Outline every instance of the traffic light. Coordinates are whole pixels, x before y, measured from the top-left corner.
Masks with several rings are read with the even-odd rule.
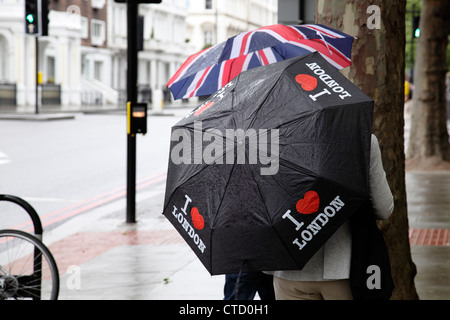
[[[417,38],[420,36],[420,16],[416,16],[414,17],[413,18],[413,25],[412,29],[413,35],[416,39]]]
[[[39,10],[38,5],[39,0],[26,0],[25,9],[25,21],[26,33],[31,34],[37,34],[39,31],[38,24],[39,26],[38,15]]]
[[[145,135],[147,132],[147,103],[135,103],[127,102],[127,133],[130,135],[134,135],[139,133]]]
[[[41,0],[41,15],[42,19],[41,20],[42,32],[42,36],[47,36],[48,34],[49,16],[49,0]]]

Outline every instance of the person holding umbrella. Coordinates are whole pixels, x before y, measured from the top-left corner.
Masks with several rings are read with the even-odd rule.
[[[336,70],[350,64],[352,37],[319,25],[286,27],[277,25],[236,36],[225,42],[190,56],[170,80],[168,86],[176,99],[212,94],[207,100],[172,127],[171,147],[163,212],[211,274],[239,274],[244,278],[249,272],[272,271],[277,278],[292,282],[337,280],[350,279],[351,294],[343,297],[358,299],[385,299],[390,296],[393,286],[386,247],[370,211],[385,212],[387,218],[393,210],[376,209],[382,204],[392,201],[392,196],[386,184],[377,142],[371,142],[373,100]],[[382,290],[367,288],[366,270],[380,266]],[[371,189],[369,193],[369,166]],[[243,282],[234,288],[241,289]]]
[[[224,300],[253,300],[257,292],[261,300],[275,300],[275,294],[273,284],[273,276],[259,271],[257,272],[247,272],[239,274],[234,273],[230,274],[226,274],[225,278],[224,293]]]
[[[274,278],[274,287],[277,300],[348,300],[353,299],[350,283],[350,279],[352,248],[351,226],[349,222],[345,222],[337,231],[309,261],[302,270],[278,271],[273,272]],[[371,139],[370,169],[369,173],[370,177],[370,192],[374,214],[377,219],[388,219],[393,211],[394,205],[392,194],[386,179],[386,175],[383,167],[379,145],[376,136],[372,134]]]

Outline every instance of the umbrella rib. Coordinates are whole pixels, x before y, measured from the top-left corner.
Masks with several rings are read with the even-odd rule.
[[[201,166],[199,170],[192,175],[189,176],[189,177],[182,181],[178,181],[177,185],[173,190],[170,197],[167,202],[167,203],[164,208],[164,209],[163,213],[167,208],[167,205],[170,203],[173,196],[180,187],[190,181],[209,167],[210,166],[203,166],[205,165]],[[220,155],[215,157],[214,162],[221,156],[223,156],[224,155]]]
[[[253,113],[254,116],[253,117],[250,123],[249,128],[252,128],[254,123],[258,117],[256,115],[261,109],[264,104],[273,91],[280,80],[282,75],[282,73],[280,73],[280,74],[272,87],[267,93],[264,99],[258,107]]]
[[[263,197],[262,198],[262,193],[261,191],[258,183],[256,183],[257,188],[258,190],[259,196],[263,203],[266,210],[265,211],[266,216],[267,216],[268,220],[272,225],[272,220],[270,216],[269,211],[267,207]],[[250,171],[252,175],[254,181],[258,181],[258,180],[255,176],[255,174],[253,169],[250,169]]]
[[[271,49],[272,49],[278,53],[285,61],[286,59],[286,57],[279,52],[276,48],[276,46],[272,46]]]
[[[229,177],[224,190],[223,195],[225,195],[229,186],[229,183],[234,172],[236,167],[237,159],[237,152],[234,156],[234,160],[233,165],[231,169]],[[212,247],[213,243],[212,242],[214,230],[215,220],[211,222],[211,227],[210,225],[211,230],[210,239],[210,249],[212,253]],[[221,197],[221,199],[215,215],[215,218],[217,218],[223,203],[224,197]],[[231,104],[232,110],[234,111],[234,100],[235,96],[234,92],[232,92],[231,99],[232,99]],[[236,120],[234,116],[234,112],[233,111],[231,114],[231,119],[234,124],[236,123]],[[210,264],[212,270],[212,255],[210,255]],[[240,77],[238,77],[236,82],[239,82]],[[226,155],[226,150],[225,153]]]
[[[224,189],[223,195],[225,195],[229,186],[229,183],[230,181],[236,166],[236,161],[235,161],[231,170],[228,180],[225,186],[225,191]],[[212,221],[211,220],[210,230],[211,228],[210,240],[210,244],[209,242],[210,248],[210,252],[212,252],[212,247],[213,243],[212,242],[214,229],[215,221],[216,220]],[[217,218],[220,210],[221,209],[224,198],[223,196],[222,196],[218,207],[216,211],[215,218]],[[211,271],[212,269],[212,254],[210,254],[210,261]],[[235,160],[236,160],[237,155],[236,157],[235,155]]]
[[[268,219],[269,222],[270,220],[270,226],[273,231],[278,237],[280,239],[282,238],[275,228],[272,220],[270,215],[268,213],[269,211],[264,201],[262,201],[266,210],[266,215]],[[288,256],[291,258],[295,265],[298,265],[295,263],[295,259],[292,258],[287,246],[283,241],[280,241]],[[260,195],[260,198],[263,199],[261,189],[260,191],[259,185],[258,183],[256,184]],[[274,176],[270,176],[281,188],[283,186],[276,180]],[[251,170],[253,177],[255,180],[256,182],[257,180],[254,175],[255,173]]]

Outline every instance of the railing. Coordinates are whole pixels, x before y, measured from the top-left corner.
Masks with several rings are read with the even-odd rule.
[[[103,105],[103,95],[100,93],[96,91],[82,91],[81,94],[81,104],[85,106],[94,105]]]
[[[16,84],[8,83],[0,83],[0,105],[16,105]]]
[[[42,104],[45,105],[57,105],[61,104],[61,87],[60,85],[52,84],[43,84],[42,87]]]

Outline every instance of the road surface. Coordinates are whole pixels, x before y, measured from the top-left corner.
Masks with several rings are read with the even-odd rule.
[[[45,228],[49,228],[78,214],[84,213],[96,207],[126,196],[126,155],[127,151],[126,118],[124,112],[114,114],[77,114],[74,120],[40,121],[22,121],[0,120],[0,194],[10,194],[23,198],[33,206],[40,216]],[[137,192],[143,191],[165,182],[168,159],[171,127],[185,114],[181,112],[176,116],[148,116],[148,135],[137,135]],[[0,229],[9,228],[17,228],[25,230],[32,230],[28,216],[15,205],[3,202],[0,205]]]

